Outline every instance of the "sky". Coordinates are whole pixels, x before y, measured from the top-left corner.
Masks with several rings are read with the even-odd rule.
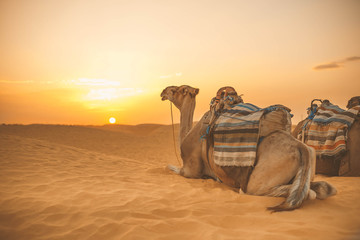
[[[151,0],[112,1],[108,0],[0,0],[0,123],[13,124],[29,124],[33,123],[102,125],[108,123],[110,117],[115,117],[118,124],[171,123],[169,102],[161,102],[160,92],[167,86],[189,85],[200,89],[194,116],[196,122],[209,108],[209,102],[221,86],[233,86],[245,101],[263,107],[275,104],[282,104],[292,109],[294,124],[306,117],[306,109],[314,98],[328,99],[344,109],[350,97],[360,96],[360,0],[307,0],[297,1],[279,0],[225,1]],[[175,122],[179,122],[179,113],[175,110]]]

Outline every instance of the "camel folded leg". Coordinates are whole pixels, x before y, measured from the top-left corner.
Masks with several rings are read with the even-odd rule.
[[[173,165],[167,165],[168,169],[179,175],[190,178],[195,178],[191,175],[187,175],[183,168],[180,168]],[[204,176],[203,178],[209,178],[221,183],[222,182],[219,178],[215,176],[216,177],[208,176],[209,177]]]
[[[201,178],[201,175],[199,175],[198,171],[194,171],[194,169],[183,167],[177,167],[173,165],[168,165],[168,169],[172,171],[181,176],[188,178]]]
[[[174,172],[175,172],[175,173],[180,175],[180,170],[182,169],[173,165],[168,165],[168,167],[167,165],[168,169]]]

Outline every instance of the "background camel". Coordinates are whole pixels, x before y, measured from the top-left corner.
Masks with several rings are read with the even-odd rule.
[[[286,198],[284,202],[277,206],[268,209],[275,211],[281,211],[292,210],[299,207],[307,197],[324,199],[336,193],[336,189],[325,182],[316,182],[310,183],[314,176],[315,172],[315,154],[314,150],[292,137],[287,131],[276,131],[265,137],[258,147],[257,152],[257,162],[255,167],[222,167],[215,164],[213,157],[213,148],[211,140],[201,141],[201,137],[205,132],[212,115],[208,111],[192,129],[189,121],[180,120],[181,129],[188,130],[181,142],[181,155],[183,162],[183,167],[179,168],[174,166],[168,166],[171,170],[182,176],[190,178],[202,178],[209,177],[220,180],[224,183],[232,187],[239,188],[246,193],[254,195],[279,196]],[[179,87],[172,86],[165,88],[161,94],[162,100],[168,100],[174,103],[185,116],[192,116],[195,109],[191,107],[185,108],[183,102],[187,102],[187,106],[195,106],[195,103],[191,104],[188,101],[195,101],[195,95],[189,94],[194,92],[199,93],[197,89],[184,85]]]
[[[346,154],[339,159],[335,161],[331,161],[327,159],[323,159],[317,155],[316,168],[316,173],[330,175],[355,176],[360,176],[360,116],[358,115],[352,125],[347,134],[346,148],[347,150]],[[312,120],[307,118],[298,123],[298,124],[291,134],[295,137],[297,137],[305,125]],[[347,108],[349,109],[354,107],[360,105],[360,95],[352,98],[348,101]],[[340,163],[347,163],[349,167],[342,167]],[[326,101],[323,101],[321,105],[330,103]]]

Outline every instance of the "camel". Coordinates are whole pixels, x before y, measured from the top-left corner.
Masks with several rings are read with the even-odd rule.
[[[358,115],[352,125],[347,134],[346,148],[347,150],[346,154],[340,159],[337,161],[332,161],[321,159],[318,155],[316,162],[316,173],[334,176],[340,175],[341,176],[360,176],[360,116]],[[295,137],[297,137],[304,126],[306,124],[311,121],[308,117],[298,123],[292,134]],[[348,102],[347,109],[360,105],[360,96],[356,96],[351,98]],[[323,106],[331,103],[327,100],[314,99],[321,101]],[[348,167],[342,167],[340,163],[349,163]],[[316,112],[316,109],[312,109],[313,112]],[[314,106],[309,108],[313,108]]]
[[[181,129],[185,129],[182,136],[181,147],[181,157],[183,161],[183,167],[177,167],[169,164],[168,168],[177,174],[189,178],[212,178],[221,182],[233,188],[238,188],[240,192],[253,195],[258,195],[280,197],[286,197],[285,201],[278,205],[273,207],[268,207],[268,210],[275,211],[289,211],[300,207],[307,198],[312,199],[317,198],[321,200],[336,194],[336,189],[326,182],[311,182],[315,174],[315,151],[309,147],[292,137],[289,132],[283,131],[276,131],[269,134],[262,140],[257,149],[257,164],[253,167],[222,167],[215,164],[213,157],[213,147],[211,138],[205,140],[201,140],[204,133],[212,116],[210,111],[206,112],[199,122],[192,127],[188,117],[193,115],[196,95],[199,93],[199,90],[186,85],[179,86],[172,86],[165,88],[160,95],[163,101],[168,100],[177,106],[186,121],[180,120]],[[191,107],[184,107],[186,105]]]

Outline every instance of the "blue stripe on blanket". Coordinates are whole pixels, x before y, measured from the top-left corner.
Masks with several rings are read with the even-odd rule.
[[[229,106],[231,108],[241,108],[250,110],[250,112],[253,112],[261,110],[261,108],[260,108],[255,105],[248,103],[242,103],[238,104]]]
[[[242,126],[253,125],[257,126],[259,124],[259,120],[256,120],[252,121],[243,121],[239,122],[241,121],[234,123],[221,123],[217,124],[217,127],[231,127]],[[240,120],[241,120],[241,118],[237,119]]]
[[[315,119],[314,117],[313,122],[323,124],[329,124],[335,122],[337,122],[345,124],[349,127],[351,126],[352,122],[348,121],[347,120],[334,117],[330,117],[332,118],[323,119],[319,118]]]

